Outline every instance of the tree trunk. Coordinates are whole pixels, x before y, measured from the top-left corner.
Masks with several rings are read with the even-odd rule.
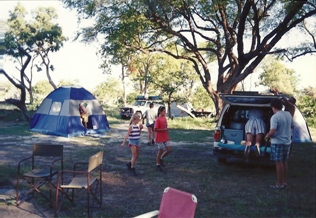
[[[31,106],[32,105],[34,101],[33,92],[32,91],[32,87],[29,91],[30,101]]]
[[[0,73],[4,74],[9,81],[17,88],[21,91],[20,100],[14,99],[6,99],[6,103],[7,102],[14,105],[19,108],[23,115],[26,121],[31,122],[31,118],[29,114],[28,113],[25,102],[26,100],[26,88],[24,82],[25,70],[29,63],[31,59],[31,55],[24,49],[23,48],[19,48],[19,51],[24,54],[27,58],[25,62],[24,62],[20,71],[20,83],[18,83],[14,80],[2,69],[0,69]]]
[[[46,75],[50,84],[51,84],[54,89],[57,89],[57,87],[53,81],[50,75],[49,66],[49,62],[48,64],[44,63],[45,65],[46,71]]]
[[[123,89],[123,106],[126,106],[126,90],[125,79],[124,66],[122,63],[121,72],[122,83]]]
[[[222,93],[222,92],[214,90],[212,86],[210,85],[205,85],[205,83],[203,83],[206,90],[213,102],[216,110],[216,115],[215,113],[216,118],[218,118],[224,106],[224,103],[220,97],[220,95],[218,94]],[[221,88],[217,90],[222,90],[224,85],[223,83],[220,87],[219,85],[218,88],[221,87]]]
[[[168,99],[168,111],[167,109],[168,113],[168,117],[171,118],[171,97],[173,93],[172,91],[170,94],[169,92]]]
[[[26,106],[24,102],[24,104],[20,101],[19,100],[10,98],[11,99],[5,99],[5,103],[6,102],[15,106],[18,107],[24,118],[27,122],[31,123],[31,117],[28,112]]]
[[[9,81],[16,87],[21,90],[21,93],[20,100],[9,98],[11,99],[5,99],[6,102],[15,106],[20,110],[23,115],[24,119],[28,122],[30,123],[31,122],[31,118],[27,110],[25,103],[25,99],[26,93],[25,89],[21,84],[17,84],[3,69],[0,69],[0,73],[4,74]]]

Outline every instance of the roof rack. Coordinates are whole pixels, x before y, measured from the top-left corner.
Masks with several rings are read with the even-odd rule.
[[[163,99],[159,96],[150,96],[149,95],[148,100],[160,100]]]
[[[135,100],[146,100],[145,96],[136,96]]]
[[[136,96],[135,100],[151,100],[152,101],[156,100],[160,100],[163,99],[159,96],[148,96],[146,99],[146,96]]]

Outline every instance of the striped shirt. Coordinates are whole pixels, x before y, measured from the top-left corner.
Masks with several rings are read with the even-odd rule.
[[[138,125],[135,125],[131,124],[132,128],[132,130],[129,135],[129,139],[132,140],[136,140],[140,139],[140,129]]]

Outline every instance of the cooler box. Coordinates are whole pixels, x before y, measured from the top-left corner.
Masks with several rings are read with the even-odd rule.
[[[232,129],[225,129],[224,133],[226,140],[230,141],[234,141],[235,143],[240,144],[240,143],[244,138],[244,130]]]

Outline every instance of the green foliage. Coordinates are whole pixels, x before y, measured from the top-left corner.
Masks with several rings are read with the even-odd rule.
[[[135,98],[140,94],[136,92],[131,92],[133,93],[129,93],[127,96],[127,104],[131,104],[135,102]]]
[[[121,101],[122,91],[123,93],[120,83],[120,81],[114,78],[109,78],[107,81],[100,84],[94,89],[93,94],[99,101],[101,104],[106,105],[117,105],[119,101],[120,99]]]
[[[307,122],[310,127],[316,127],[316,88],[308,87],[310,88],[306,88],[299,93],[297,104],[305,118]]]
[[[54,20],[58,18],[56,11],[53,7],[40,7],[33,11],[32,13],[34,21],[27,26],[31,29],[32,36],[29,40],[29,44],[33,46],[36,45],[35,51],[38,53],[46,54],[49,52],[54,52],[59,50],[63,46],[63,42],[68,39],[64,36],[63,36],[61,27],[57,23],[53,23]]]
[[[50,83],[46,80],[42,80],[40,81],[39,81],[32,87],[33,91],[33,97],[34,97],[33,101],[29,106],[28,104],[28,109],[32,111],[36,111],[37,109],[48,94],[54,90]]]
[[[130,58],[127,63],[128,65],[126,74],[133,83],[134,90],[136,90],[140,93],[147,94],[153,94],[151,90],[155,90],[151,81],[151,73],[155,68],[157,57],[157,56],[158,55],[145,53],[146,54],[138,53]]]
[[[278,60],[268,59],[263,64],[263,69],[264,71],[259,77],[260,80],[258,84],[273,88],[277,87],[278,91],[287,95],[296,97],[297,101],[297,105],[300,110],[305,118],[307,123],[311,127],[316,127],[316,89],[311,87],[305,88],[301,91],[297,90],[296,87],[298,82],[297,75],[293,70],[288,69],[282,64]]]
[[[33,93],[36,94],[42,95],[45,96],[49,94],[49,93],[53,91],[53,89],[47,80],[43,80],[39,81],[34,85],[32,89],[33,89]]]
[[[176,60],[167,55],[161,54],[157,58],[156,63],[155,61],[155,66],[150,73],[150,81],[153,85],[154,89],[160,92],[159,94],[163,99],[164,101],[169,102],[175,101],[178,102],[187,102],[191,95],[194,82],[197,80],[197,76],[194,71],[191,65],[186,61],[182,61]]]
[[[19,52],[19,48],[32,48],[32,52],[36,54],[35,59],[38,55],[42,54],[44,59],[42,61],[47,58],[46,55],[50,52],[54,52],[59,50],[63,46],[63,42],[67,39],[62,35],[62,30],[60,26],[52,21],[57,18],[57,15],[55,9],[51,7],[40,7],[36,10],[32,12],[32,17],[31,21],[26,19],[28,13],[22,5],[19,2],[12,12],[10,12],[10,17],[7,22],[9,28],[5,34],[5,41],[7,50],[6,53],[11,56],[16,57],[21,57],[21,53]]]
[[[103,110],[105,113],[107,117],[107,119],[110,124],[110,126],[114,124],[117,124],[121,122],[122,121],[119,111],[119,107],[117,106],[106,105],[102,105],[103,109]]]
[[[204,108],[202,109],[214,110],[214,104],[209,96],[205,90],[202,86],[197,86],[194,91],[191,98],[190,97],[190,102],[193,106],[193,108],[197,109]]]
[[[49,53],[58,51],[63,45],[63,43],[66,39],[62,34],[62,29],[57,23],[53,23],[57,16],[55,9],[50,7],[40,7],[33,11],[32,12],[30,18],[24,7],[19,2],[15,7],[13,11],[10,11],[9,18],[7,21],[7,28],[5,32],[4,42],[6,49],[5,53],[12,58],[17,64],[16,68],[20,71],[20,76],[21,80],[17,80],[8,74],[4,73],[8,80],[16,87],[20,90],[19,102],[14,104],[22,111],[25,118],[30,122],[30,116],[26,110],[25,100],[26,102],[26,92],[29,93],[31,104],[32,102],[31,108],[39,102],[33,103],[32,81],[33,75],[33,69],[35,65],[38,72],[42,70],[42,65],[45,65],[45,72],[51,85],[55,88],[57,88],[50,77],[50,70],[53,71],[54,67],[50,64]],[[39,101],[39,99],[35,99],[35,101]]]
[[[132,56],[140,53],[157,52],[166,54],[176,59],[190,62],[199,78],[202,85],[216,104],[217,114],[223,106],[219,98],[219,93],[231,93],[241,81],[254,72],[254,70],[266,56],[273,54],[286,55],[291,59],[307,53],[315,52],[313,36],[315,26],[311,25],[313,31],[308,31],[305,25],[299,25],[316,14],[316,9],[311,2],[301,1],[267,1],[263,0],[251,1],[216,0],[212,1],[182,1],[178,0],[172,1],[167,0],[145,1],[138,0],[130,1],[85,1],[63,0],[66,7],[77,10],[78,14],[85,15],[84,19],[94,19],[95,23],[80,30],[77,37],[82,36],[83,41],[88,42],[98,39],[101,34],[103,39],[101,53],[106,57],[108,53],[114,63],[118,63],[129,67],[132,73],[131,66],[136,66]],[[277,45],[283,45],[282,40],[291,33],[297,34],[296,29],[303,30],[299,32],[305,41],[296,43],[287,43],[285,47],[278,48]],[[211,76],[209,65],[215,59],[218,66],[216,87],[212,85]],[[178,79],[177,70],[170,69],[170,79]],[[175,87],[163,88],[164,92],[168,95],[175,92]],[[140,86],[140,92],[144,91]]]
[[[57,86],[59,87],[64,86],[72,86],[77,85],[79,84],[79,80],[78,79],[70,80],[62,80],[64,79],[60,80]]]
[[[262,65],[263,73],[260,74],[259,78],[260,82],[256,85],[262,85],[271,88],[276,88],[281,92],[288,95],[293,96],[297,90],[298,79],[298,75],[296,74],[294,70],[286,68],[287,67],[280,62],[280,61],[270,58],[268,58],[268,59],[264,61]]]

